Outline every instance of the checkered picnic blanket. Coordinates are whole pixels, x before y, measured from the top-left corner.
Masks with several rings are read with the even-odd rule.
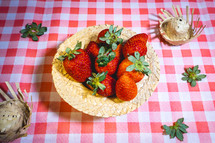
[[[63,1],[48,1],[38,0],[30,1],[0,0],[0,87],[7,91],[4,81],[9,81],[13,86],[15,82],[20,83],[21,89],[26,89],[32,97],[33,109],[31,125],[28,131],[28,136],[15,140],[16,143],[27,143],[34,142],[38,143],[47,142],[102,143],[112,143],[116,142],[120,143],[133,142],[137,143],[142,142],[152,143],[163,142],[179,142],[176,138],[172,139],[168,136],[162,134],[161,126],[165,124],[170,125],[179,118],[184,117],[184,122],[189,126],[188,133],[184,134],[184,142],[197,143],[210,143],[215,142],[215,49],[215,2],[211,0],[202,1],[198,0],[192,0],[184,2],[179,0],[174,0],[174,2],[167,0],[124,0],[120,1],[106,0],[99,1],[93,0],[88,1],[84,0],[80,2],[67,0]],[[57,46],[67,38],[83,28],[100,24],[111,24],[123,26],[138,33],[144,32],[150,35],[149,41],[158,55],[160,63],[161,72],[159,84],[149,100],[140,107],[134,111],[122,116],[106,118],[93,117],[80,112],[73,108],[61,99],[54,86],[51,74],[52,59],[56,52]],[[179,5],[182,9],[184,16],[187,5],[195,9],[194,16],[194,22],[199,15],[201,24],[207,25],[201,36],[189,43],[179,46],[171,46],[165,43],[163,39],[157,34],[158,16],[161,8],[171,11],[172,5]],[[19,31],[28,23],[33,21],[41,25],[48,27],[48,31],[35,42],[28,38],[21,38]],[[196,87],[192,87],[186,82],[181,80],[182,74],[185,68],[199,64],[200,71],[208,76],[198,83]]]

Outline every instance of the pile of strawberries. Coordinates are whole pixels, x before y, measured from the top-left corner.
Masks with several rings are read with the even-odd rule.
[[[125,101],[129,101],[135,98],[137,94],[137,87],[136,83],[140,81],[144,76],[151,73],[150,69],[148,68],[149,64],[145,60],[145,56],[147,52],[147,48],[146,44],[149,37],[144,33],[138,34],[132,37],[122,46],[123,39],[119,37],[123,29],[116,30],[118,28],[111,25],[109,29],[102,30],[99,34],[96,42],[92,41],[89,43],[86,49],[81,49],[81,42],[78,42],[73,50],[69,48],[66,49],[65,54],[58,57],[59,60],[63,61],[63,65],[67,73],[73,78],[79,82],[87,85],[93,92],[93,96],[97,93],[101,95],[106,97],[115,95],[121,100]]]

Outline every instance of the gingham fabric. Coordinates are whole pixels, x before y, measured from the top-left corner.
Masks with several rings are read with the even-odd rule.
[[[98,1],[94,0],[81,2],[68,0],[64,1],[35,1],[2,0],[0,3],[0,87],[7,91],[4,81],[9,81],[15,88],[15,82],[20,83],[21,89],[26,89],[32,97],[33,109],[31,125],[28,131],[28,136],[15,140],[14,143],[39,143],[48,142],[96,143],[128,143],[145,143],[179,142],[176,138],[172,139],[168,136],[162,134],[161,126],[165,124],[170,125],[179,118],[184,117],[184,123],[189,126],[187,134],[184,134],[184,142],[195,143],[210,143],[215,142],[215,33],[215,2],[210,0],[203,1],[193,0],[185,2],[178,0],[171,1],[167,0],[146,0]],[[138,33],[144,32],[150,35],[149,41],[158,55],[160,63],[161,72],[159,84],[149,100],[140,107],[134,111],[122,116],[107,118],[92,117],[76,110],[61,99],[54,86],[51,73],[52,60],[58,45],[68,37],[80,30],[89,26],[99,24],[111,24],[123,26]],[[158,14],[161,8],[171,11],[172,5],[179,5],[185,15],[187,5],[191,8],[195,8],[194,17],[195,22],[198,15],[200,18],[200,24],[207,25],[200,37],[188,43],[181,46],[172,46],[167,44],[158,34],[157,38]],[[35,42],[28,38],[21,38],[19,31],[28,23],[33,21],[49,28],[48,31]],[[184,68],[196,65],[199,65],[201,72],[208,76],[198,83],[196,87],[192,87],[181,79]]]

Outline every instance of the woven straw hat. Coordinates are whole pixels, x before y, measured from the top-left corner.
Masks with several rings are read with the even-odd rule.
[[[16,83],[17,90],[19,94],[17,96],[16,94],[9,83],[7,81],[6,84],[11,93],[13,99],[12,99],[0,89],[0,94],[7,100],[0,103],[0,142],[10,142],[20,137],[21,137],[27,136],[27,131],[30,125],[30,123],[32,111],[31,112],[32,104],[30,109],[29,105],[24,101],[25,99],[25,97],[20,88],[18,83]]]
[[[78,32],[63,42],[59,47],[55,56],[54,56],[52,68],[52,74],[55,87],[60,96],[69,104],[76,109],[92,116],[105,117],[119,116],[120,115],[126,114],[136,109],[144,103],[151,95],[155,89],[159,81],[160,74],[160,70],[158,57],[155,52],[151,45],[147,42],[148,51],[145,57],[150,66],[149,67],[152,72],[148,78],[146,75],[144,79],[137,83],[138,89],[138,94],[136,98],[131,101],[122,102],[116,97],[104,97],[99,95],[93,96],[92,93],[94,93],[83,85],[83,84],[76,81],[71,77],[67,74],[62,64],[62,62],[57,59],[63,52],[68,47],[73,49],[78,41],[82,41],[82,47],[84,50],[90,41],[96,41],[99,32],[110,27],[110,25],[98,25],[96,26],[88,27]],[[136,33],[128,29],[124,28],[120,37],[125,41],[131,37],[136,34]],[[123,27],[118,27],[119,29]]]

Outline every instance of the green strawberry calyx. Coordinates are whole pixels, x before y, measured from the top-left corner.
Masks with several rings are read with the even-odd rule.
[[[105,72],[99,73],[95,74],[97,73],[92,73],[92,76],[87,79],[89,79],[86,83],[92,87],[93,89],[93,95],[95,95],[96,94],[98,89],[105,90],[106,86],[103,84],[99,82],[103,81],[106,77],[107,73],[107,71]]]
[[[198,68],[200,67],[197,65],[195,66],[192,68],[190,68],[190,67],[185,70],[187,71],[183,73],[184,77],[182,77],[182,80],[189,82],[192,87],[195,87],[196,85],[196,81],[200,81],[207,76],[204,74],[197,75],[201,72]]]
[[[144,73],[142,74],[146,74],[148,76],[151,72],[152,71],[148,68],[149,66],[149,64],[145,61],[145,57],[143,56],[140,57],[140,56],[139,52],[136,52],[134,53],[135,57],[131,55],[128,57],[128,60],[132,62],[133,64],[127,67],[126,70],[126,71],[130,71],[129,72],[134,70]]]
[[[57,59],[61,61],[64,61],[67,56],[69,61],[70,60],[71,60],[76,57],[74,56],[82,53],[76,50],[79,50],[81,48],[82,44],[81,42],[77,42],[77,43],[74,49],[73,50],[69,48],[66,48],[65,52],[67,53],[64,55],[59,56]]]
[[[105,47],[103,45],[99,50],[98,58],[96,62],[97,62],[99,67],[103,67],[107,66],[107,64],[113,60],[116,56],[116,53],[112,51],[110,50],[112,49],[107,49],[109,50],[105,51]]]
[[[117,31],[117,27],[113,27],[113,26],[112,24],[109,28],[109,31],[106,32],[104,36],[105,37],[102,37],[98,38],[102,41],[104,41],[109,45],[111,46],[112,50],[116,50],[117,48],[117,43],[120,43],[120,45],[123,41],[123,39],[118,37],[120,36],[123,29],[124,28],[122,28]]]

